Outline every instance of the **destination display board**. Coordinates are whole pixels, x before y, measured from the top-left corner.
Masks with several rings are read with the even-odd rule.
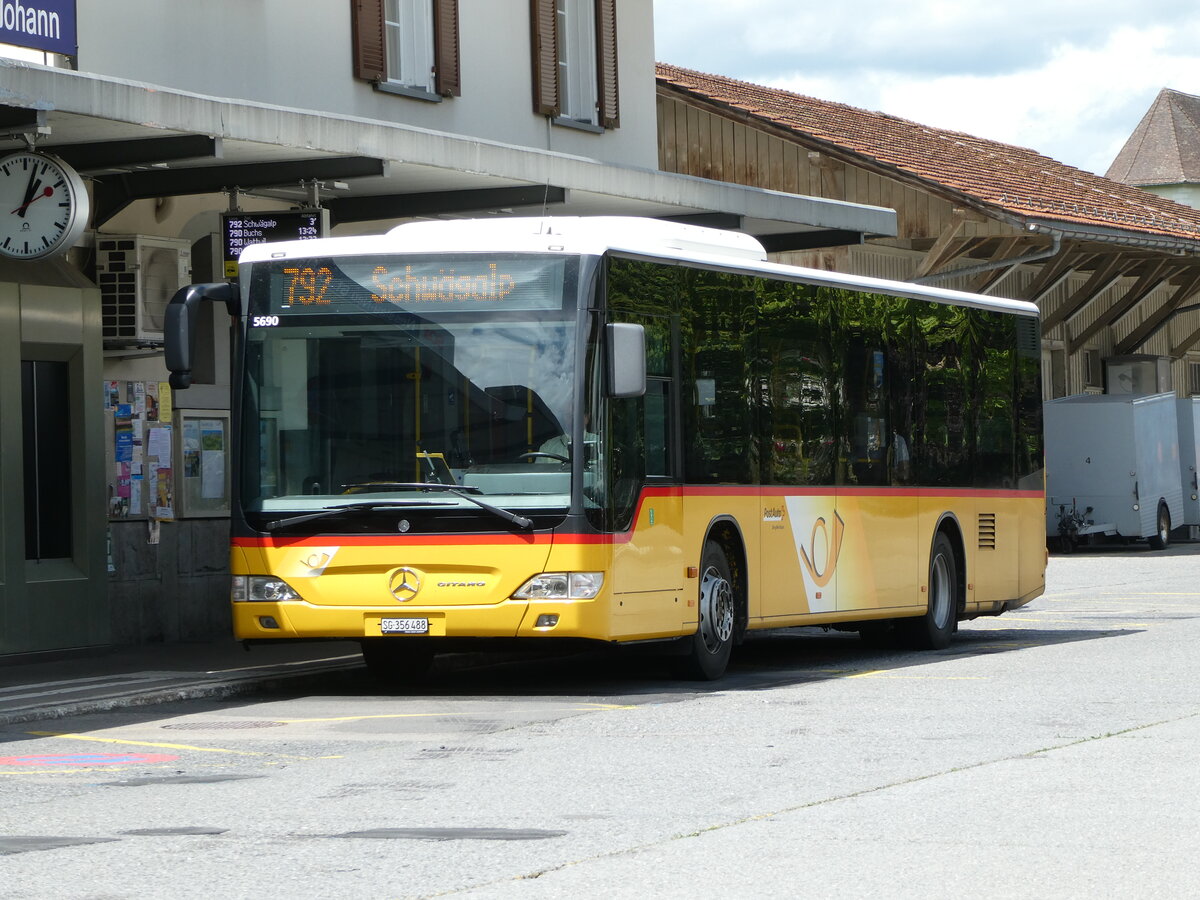
[[[222,240],[225,278],[237,278],[237,261],[243,249],[251,244],[319,238],[327,236],[329,231],[329,210],[291,210],[274,212],[228,213],[222,215]]]
[[[383,311],[430,312],[463,312],[487,308],[514,311],[555,310],[563,308],[566,271],[571,260],[557,255],[515,254],[408,254],[383,256],[319,257],[272,262],[262,270],[268,280],[269,309],[253,309],[251,325],[281,324],[280,316],[370,314]]]

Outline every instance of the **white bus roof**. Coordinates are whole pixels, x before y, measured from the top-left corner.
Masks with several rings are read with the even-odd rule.
[[[323,256],[449,252],[554,252],[575,255],[600,255],[611,252],[745,270],[795,280],[814,281],[848,289],[931,299],[937,301],[1037,316],[1038,308],[1032,303],[901,282],[792,266],[768,262],[762,243],[746,234],[661,220],[635,217],[564,217],[560,216],[418,221],[399,225],[381,235],[366,235],[249,245],[241,254],[240,263]]]

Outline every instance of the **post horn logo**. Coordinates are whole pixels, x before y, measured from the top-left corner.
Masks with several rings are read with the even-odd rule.
[[[819,542],[825,546],[825,559],[819,568],[809,556],[809,551],[802,547],[800,549],[802,560],[815,586],[821,588],[828,585],[836,569],[842,547],[844,528],[844,522],[838,513],[833,512],[832,535],[824,517],[816,519],[810,541],[810,546],[815,557]]]
[[[413,569],[405,567],[397,570],[392,574],[389,583],[389,589],[395,598],[401,602],[411,601],[418,593],[420,589],[420,579],[417,573]]]

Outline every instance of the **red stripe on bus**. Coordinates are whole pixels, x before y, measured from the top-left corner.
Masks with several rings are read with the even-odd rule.
[[[708,486],[671,486],[642,488],[632,521],[637,522],[647,501],[660,498],[711,497],[812,496],[871,498],[883,499],[903,497],[965,499],[1040,499],[1045,495],[1039,490],[938,488],[926,487],[817,487],[712,485]],[[539,533],[530,535],[485,533],[336,536],[316,536],[299,538],[275,537],[234,537],[231,542],[234,547],[278,548],[292,546],[322,546],[334,543],[340,546],[489,546],[542,545],[553,543],[595,545],[628,543],[635,533],[632,528],[622,533]]]

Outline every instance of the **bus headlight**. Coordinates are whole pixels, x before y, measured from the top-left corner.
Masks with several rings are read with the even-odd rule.
[[[518,599],[582,600],[594,599],[603,587],[604,572],[556,572],[539,574],[531,578],[512,595]]]
[[[288,583],[278,578],[267,576],[233,576],[231,587],[231,599],[235,602],[274,602],[303,599]]]

